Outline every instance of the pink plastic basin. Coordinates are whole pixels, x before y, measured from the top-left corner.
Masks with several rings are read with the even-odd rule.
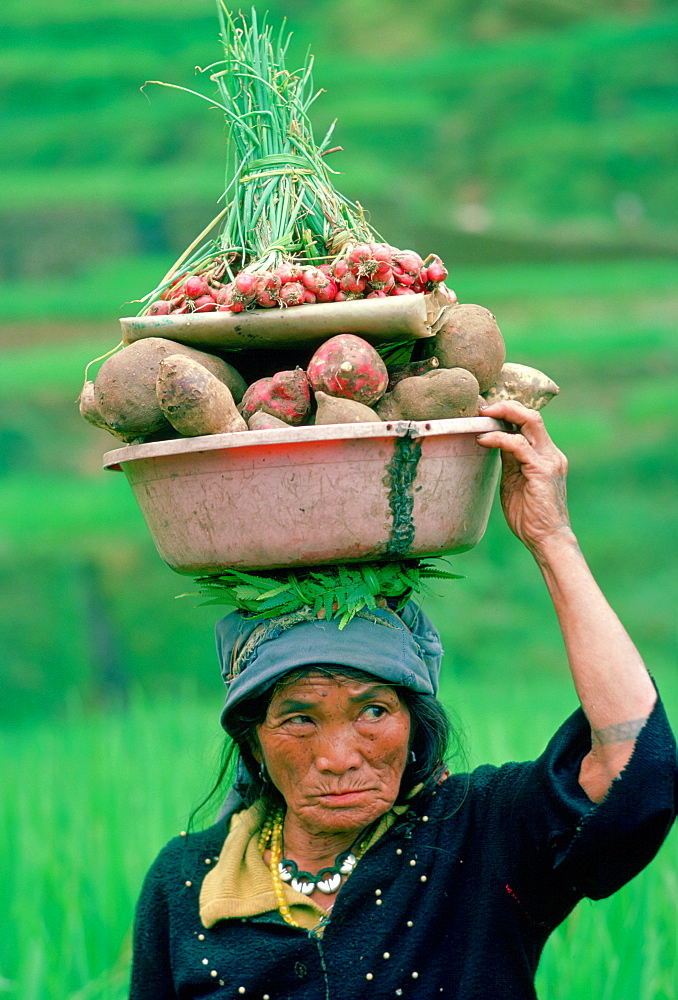
[[[475,434],[501,426],[489,417],[430,421],[328,425],[205,436],[126,446],[105,454],[104,467],[125,472],[161,558],[178,573],[203,576],[225,568],[264,569],[354,561],[378,561],[440,555],[465,551],[479,542],[486,528],[499,472],[499,454],[476,444]]]

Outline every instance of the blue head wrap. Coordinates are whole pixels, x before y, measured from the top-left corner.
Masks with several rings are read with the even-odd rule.
[[[412,600],[399,614],[385,607],[359,612],[340,630],[339,619],[319,620],[310,608],[273,618],[250,618],[236,610],[223,618],[216,624],[216,641],[222,676],[227,686],[227,695],[221,718],[222,726],[228,730],[228,718],[240,702],[262,694],[286,674],[300,667],[318,664],[329,664],[354,668],[392,683],[426,694],[436,694],[443,651],[438,632],[425,614]]]

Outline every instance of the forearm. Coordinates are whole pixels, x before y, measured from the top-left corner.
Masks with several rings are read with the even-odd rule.
[[[630,758],[637,735],[652,709],[656,699],[656,692],[638,651],[599,588],[579,549],[574,534],[565,528],[542,542],[538,551],[533,552],[549,590],[563,635],[569,664],[577,693],[592,730],[592,749],[582,766],[580,783],[591,799],[599,801]]]
[[[501,448],[503,470],[500,490],[502,505],[509,527],[534,555],[546,582],[559,620],[576,689],[592,730],[592,748],[580,767],[580,783],[591,800],[600,801],[631,756],[637,735],[652,709],[657,695],[636,648],[599,589],[583,557],[569,525],[566,496],[567,459],[552,443],[539,414],[514,401],[502,401],[483,408],[483,414],[513,424],[516,432],[496,431],[484,432],[476,439],[481,446]]]

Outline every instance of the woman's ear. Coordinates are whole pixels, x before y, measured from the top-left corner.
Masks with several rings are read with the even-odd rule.
[[[264,759],[262,751],[259,742],[256,738],[252,738],[248,740],[249,748],[257,764],[262,764]]]
[[[417,720],[410,715],[410,729],[408,743],[408,750],[412,750],[413,748],[418,729],[419,728]]]

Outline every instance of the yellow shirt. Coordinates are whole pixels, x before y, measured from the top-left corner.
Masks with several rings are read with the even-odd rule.
[[[263,803],[257,801],[253,806],[233,816],[217,864],[207,874],[202,884],[199,901],[200,918],[203,925],[208,928],[220,920],[255,916],[277,909],[270,871],[258,849],[258,837],[265,813]],[[293,919],[308,930],[322,930],[321,924],[329,914],[310,898],[294,890],[289,883],[283,883],[283,891]],[[371,847],[409,806],[396,806],[382,817],[367,845]]]

